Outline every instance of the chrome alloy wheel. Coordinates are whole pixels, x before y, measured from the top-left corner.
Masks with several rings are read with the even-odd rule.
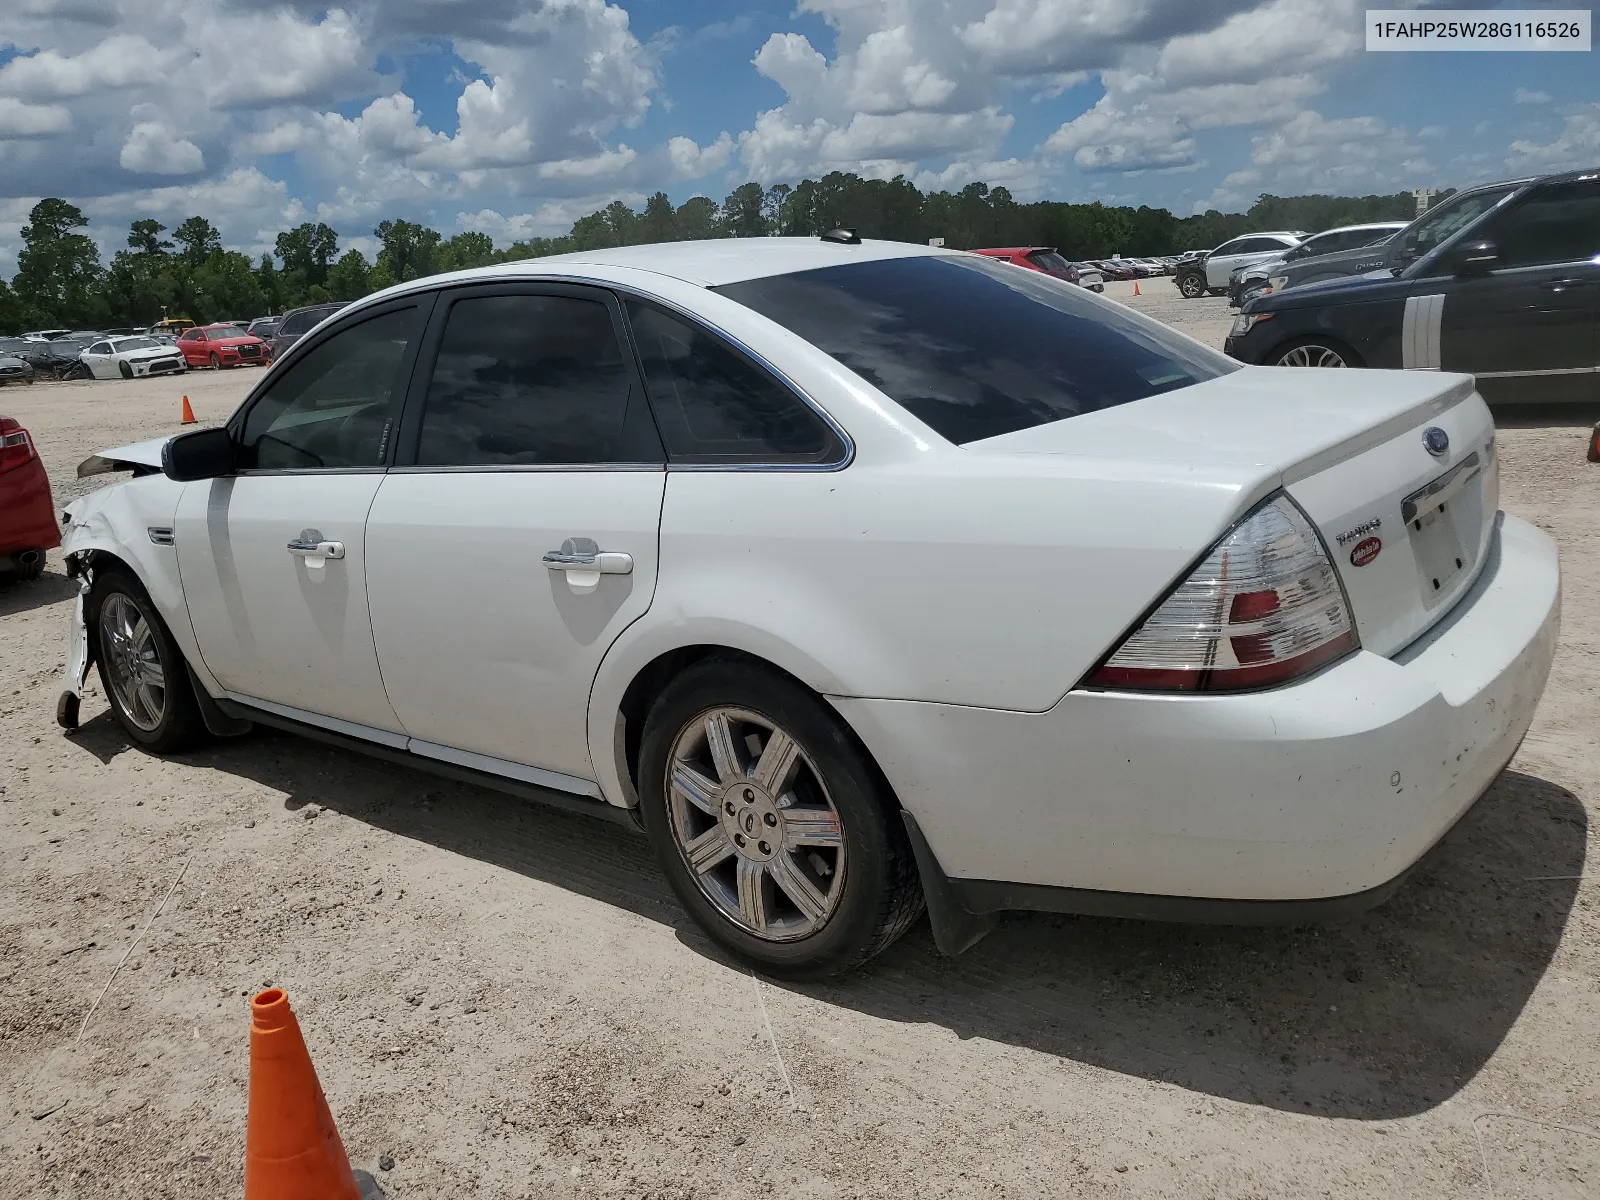
[[[843,893],[846,853],[839,814],[816,768],[790,735],[766,718],[744,709],[716,708],[697,716],[679,732],[668,757],[665,789],[672,835],[700,890],[726,916],[744,930],[768,941],[793,941],[819,931],[833,914]]]
[[[1326,346],[1308,344],[1294,347],[1283,355],[1276,365],[1291,367],[1345,368],[1347,364],[1343,357],[1336,351]]]
[[[116,702],[126,717],[141,730],[152,733],[159,727],[166,708],[166,683],[158,645],[151,626],[142,610],[124,594],[114,592],[102,603],[99,620],[100,645]]]

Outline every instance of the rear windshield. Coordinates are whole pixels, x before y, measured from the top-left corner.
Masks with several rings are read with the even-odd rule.
[[[1237,363],[1160,325],[1060,280],[974,255],[911,257],[849,264],[723,285],[715,290],[788,328],[863,377],[951,442],[963,444],[1122,404],[1215,378],[1238,368]]]
[[[1064,273],[1070,270],[1070,264],[1056,251],[1034,251],[1029,253],[1028,258],[1036,265],[1046,272],[1057,273]]]

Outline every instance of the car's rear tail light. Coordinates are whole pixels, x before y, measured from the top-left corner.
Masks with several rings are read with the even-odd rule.
[[[0,418],[0,471],[10,470],[31,461],[34,456],[34,450],[27,431],[10,418]]]
[[[1085,686],[1123,690],[1224,692],[1273,687],[1312,671],[1359,647],[1343,588],[1319,538],[1309,521],[1286,495],[1280,493],[1265,501],[1223,537],[1203,562],[1084,682]]]

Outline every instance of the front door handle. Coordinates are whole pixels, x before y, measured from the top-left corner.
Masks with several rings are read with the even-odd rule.
[[[602,574],[626,575],[633,573],[633,558],[629,553],[601,551],[591,538],[568,538],[560,549],[546,552],[542,560],[549,570],[565,573],[568,585],[576,593],[583,594],[594,591]]]
[[[319,530],[302,530],[298,538],[287,543],[287,548],[290,554],[305,559],[308,568],[320,568],[328,560],[339,560],[345,558],[345,547],[343,542],[323,539]]]

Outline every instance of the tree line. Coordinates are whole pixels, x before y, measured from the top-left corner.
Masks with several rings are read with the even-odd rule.
[[[1043,201],[1019,204],[1004,187],[973,182],[957,192],[923,192],[902,176],[884,181],[836,171],[818,179],[767,187],[751,182],[736,188],[720,203],[700,194],[675,207],[663,191],[650,196],[639,212],[619,200],[577,220],[566,236],[531,238],[500,249],[484,232],[463,232],[447,238],[435,229],[402,219],[384,220],[373,229],[379,248],[372,262],[355,247],[340,252],[337,233],[325,223],[305,223],[277,234],[273,251],[257,260],[223,247],[218,229],[204,216],[191,216],[172,230],[151,217],[131,222],[126,245],[104,264],[81,209],[60,198],[44,198],[30,211],[13,280],[0,279],[0,334],[54,326],[78,329],[148,325],[168,315],[201,321],[238,320],[328,300],[353,300],[396,283],[447,271],[572,251],[689,239],[820,234],[836,227],[854,228],[861,236],[922,243],[938,237],[953,248],[1011,245],[1052,245],[1069,259],[1168,254],[1211,247],[1253,229],[1319,229],[1356,222],[1410,218],[1416,209],[1410,193],[1358,197],[1261,195],[1246,213],[1207,212],[1182,219],[1163,208]]]

